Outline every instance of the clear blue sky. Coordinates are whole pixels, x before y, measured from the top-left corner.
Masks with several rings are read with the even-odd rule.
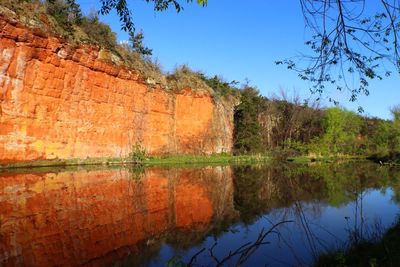
[[[153,57],[158,59],[165,71],[172,71],[176,65],[187,64],[193,69],[202,71],[209,75],[219,74],[228,81],[235,80],[242,82],[247,78],[260,90],[261,94],[269,97],[283,89],[291,96],[295,90],[303,99],[312,97],[308,89],[309,84],[300,80],[294,72],[288,70],[284,67],[275,65],[274,61],[292,57],[305,50],[304,42],[308,39],[308,32],[305,28],[298,0],[279,0],[274,1],[258,0],[247,1],[243,0],[210,0],[207,7],[203,8],[195,4],[184,4],[185,10],[178,14],[172,10],[160,13],[154,12],[151,4],[147,4],[141,0],[130,0],[137,29],[142,29],[145,34],[145,44],[153,50]],[[400,92],[397,88],[400,84],[400,77],[397,73],[393,77],[380,81],[373,81],[370,85],[370,95],[360,97],[357,103],[350,103],[347,95],[342,95],[332,89],[325,93],[325,98],[333,96],[342,106],[355,111],[359,105],[363,107],[366,115],[375,116],[387,119],[391,118],[389,108],[400,103]],[[108,23],[117,34],[119,40],[128,40],[127,34],[121,31],[118,17],[114,14],[102,17],[102,21]],[[76,0],[81,6],[85,14],[90,10],[99,8],[99,0]],[[323,104],[330,105],[326,98]]]

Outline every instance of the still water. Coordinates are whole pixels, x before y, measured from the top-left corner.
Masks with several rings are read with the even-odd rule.
[[[122,168],[12,170],[0,172],[0,266],[166,266],[168,261],[172,266],[190,262],[195,266],[234,266],[239,262],[244,266],[311,266],[320,254],[364,238],[373,238],[394,222],[399,212],[400,188],[400,169],[385,167],[366,162],[352,163],[303,165],[299,166],[276,163],[265,166],[234,166],[130,169]]]

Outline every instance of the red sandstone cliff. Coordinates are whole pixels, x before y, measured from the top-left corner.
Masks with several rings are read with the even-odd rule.
[[[233,111],[232,106],[212,97],[209,92],[192,90],[188,88],[177,93],[164,90],[158,85],[151,87],[134,71],[102,60],[103,51],[89,46],[72,47],[58,39],[50,36],[37,29],[28,28],[19,23],[0,15],[0,163],[42,159],[126,156],[131,150],[132,146],[139,143],[151,154],[207,154],[223,152],[230,152],[232,145]]]

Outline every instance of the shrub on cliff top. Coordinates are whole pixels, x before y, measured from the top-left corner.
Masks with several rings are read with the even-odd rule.
[[[117,48],[117,53],[123,60],[127,66],[138,71],[143,77],[147,79],[149,83],[159,83],[163,88],[167,86],[166,78],[162,71],[161,65],[158,61],[153,59],[149,56],[146,56],[137,52],[132,49],[132,46],[125,42],[122,42]]]
[[[216,75],[212,77],[208,77],[204,74],[203,73],[199,73],[199,77],[211,88],[212,88],[216,95],[221,96],[229,96],[240,97],[240,92],[238,86],[237,88],[238,83],[237,81],[233,81],[229,82],[225,81],[222,77]]]
[[[38,0],[0,0],[0,13],[8,18],[8,16],[14,19],[18,19],[22,22],[27,24],[30,26],[36,26],[36,28],[38,24],[41,24],[39,15],[46,11],[42,3]]]
[[[82,16],[81,10],[79,5],[73,0],[47,0],[43,3],[45,3],[46,10],[48,14],[54,17],[60,27],[61,26],[67,33],[71,33],[74,31],[73,26],[81,24]]]
[[[207,85],[201,77],[200,73],[192,70],[186,65],[181,65],[183,66],[176,67],[173,73],[169,74],[167,78],[168,87],[179,91],[188,88],[195,90],[201,90],[206,91],[212,94],[214,93],[213,89]]]
[[[39,1],[37,0],[0,0],[0,5],[8,8],[16,12],[24,10],[26,8],[24,8],[26,3],[39,3]]]
[[[107,49],[114,50],[117,46],[117,40],[116,35],[109,26],[101,22],[98,17],[97,13],[91,13],[90,15],[81,19],[80,28],[85,32],[87,36],[89,41]]]

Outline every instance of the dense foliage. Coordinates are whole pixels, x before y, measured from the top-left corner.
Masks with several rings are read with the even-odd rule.
[[[235,117],[234,148],[236,153],[257,153],[270,151],[277,152],[286,156],[304,155],[325,156],[351,155],[358,156],[373,156],[396,155],[400,150],[400,108],[392,108],[393,120],[386,120],[362,116],[358,113],[352,112],[340,107],[320,108],[317,104],[301,103],[297,99],[290,101],[283,99],[268,99],[259,95],[255,89],[247,87],[241,90],[241,102],[235,110]]]
[[[396,266],[400,260],[400,255],[399,251],[400,243],[400,221],[398,220],[394,225],[387,229],[380,240],[374,238],[360,241],[360,242],[353,244],[348,248],[330,252],[319,256],[314,266],[332,267],[343,266],[372,266],[376,267],[380,266],[384,267],[389,266]],[[384,229],[377,229],[382,231]]]
[[[252,153],[263,152],[261,126],[257,116],[261,113],[262,108],[263,98],[259,94],[259,93],[256,89],[246,85],[241,91],[240,104],[235,108],[234,119],[234,148],[237,153],[242,154],[247,154]]]

